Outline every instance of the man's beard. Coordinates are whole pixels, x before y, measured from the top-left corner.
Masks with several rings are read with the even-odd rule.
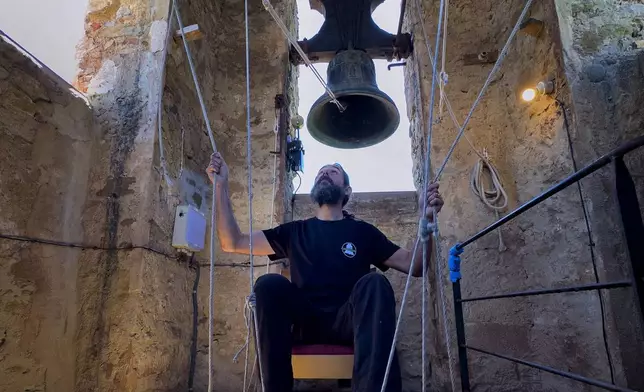
[[[334,205],[340,203],[340,202],[344,196],[343,192],[343,188],[335,184],[330,180],[323,178],[316,183],[313,188],[311,192],[311,196],[312,200],[320,206],[325,205]]]

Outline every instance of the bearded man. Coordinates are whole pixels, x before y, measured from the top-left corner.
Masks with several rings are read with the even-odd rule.
[[[376,227],[355,217],[343,210],[351,195],[349,176],[339,164],[326,165],[318,171],[311,193],[311,200],[318,205],[315,217],[285,223],[271,229],[242,233],[235,219],[231,206],[228,184],[228,167],[219,153],[214,153],[207,171],[212,182],[216,177],[217,229],[222,251],[249,255],[249,243],[252,235],[254,255],[267,256],[272,260],[289,258],[291,281],[278,274],[267,274],[259,278],[254,287],[260,358],[266,392],[291,392],[293,387],[291,353],[293,344],[346,344],[354,347],[354,364],[352,386],[354,392],[380,392],[394,334],[396,320],[394,292],[387,278],[381,273],[371,271],[372,265],[384,272],[390,268],[416,277],[422,276],[423,264],[421,250],[415,255],[393,243]],[[431,184],[420,199],[421,207],[426,198],[428,208],[421,213],[431,222],[444,204],[436,184]],[[399,365],[395,357],[387,385],[386,392],[398,392],[402,390]],[[432,257],[430,253],[424,262],[428,264]],[[430,241],[428,249],[433,249]]]

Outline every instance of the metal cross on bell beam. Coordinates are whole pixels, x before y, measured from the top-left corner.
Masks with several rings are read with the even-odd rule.
[[[363,148],[380,143],[392,135],[399,125],[400,117],[398,109],[392,99],[378,88],[373,59],[398,60],[409,57],[412,51],[412,42],[411,35],[407,33],[390,34],[377,26],[372,18],[372,12],[385,0],[310,0],[311,8],[320,12],[325,18],[323,25],[314,37],[297,42],[311,62],[329,62],[327,73],[327,85],[345,109],[342,112],[325,92],[312,106],[307,119],[307,127],[310,134],[318,141],[332,147],[347,149]],[[298,65],[304,63],[297,52],[291,47],[291,62]]]

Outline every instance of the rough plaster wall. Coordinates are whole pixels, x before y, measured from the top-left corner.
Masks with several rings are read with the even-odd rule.
[[[410,250],[413,248],[418,221],[417,197],[415,192],[384,192],[380,193],[354,193],[346,209],[355,214],[357,218],[373,224],[378,228],[395,243]],[[421,342],[419,337],[421,333],[421,293],[422,281],[418,278],[412,278],[397,346],[403,379],[403,391],[421,391]],[[315,205],[311,201],[309,195],[296,195],[294,209],[294,219],[306,219],[315,215]],[[386,275],[394,288],[399,305],[406,281],[407,275],[394,271],[388,271]],[[435,320],[436,310],[428,303],[428,320]],[[431,334],[427,336],[427,345],[432,346],[436,344],[436,336]]]
[[[579,166],[589,162],[631,138],[644,134],[644,51],[638,50],[644,42],[644,5],[637,1],[557,1],[557,8],[562,34],[563,51],[566,59],[566,71],[572,96],[573,120],[573,141]],[[600,274],[603,281],[615,281],[629,276],[630,269],[614,192],[614,177],[610,166],[582,182],[589,210]],[[637,322],[637,311],[630,290],[608,291],[605,302],[609,311],[610,343],[618,381],[635,389],[644,389],[644,380],[641,376],[641,370],[644,366],[644,329]],[[636,151],[628,155],[626,161],[635,181],[641,205],[644,209],[644,152]]]
[[[198,24],[204,38],[189,43],[218,149],[230,166],[230,189],[234,212],[242,230],[248,230],[249,219],[247,167],[244,15],[244,3],[240,1],[215,2],[201,0],[182,3],[181,10],[184,25]],[[286,214],[285,187],[291,186],[283,167],[283,159],[278,160],[278,180],[276,196],[272,197],[274,134],[275,118],[274,99],[277,94],[286,94],[289,100],[288,113],[292,113],[296,105],[296,70],[288,66],[286,41],[273,20],[259,2],[253,2],[250,7],[251,61],[251,99],[253,206],[253,229],[267,228],[270,223],[271,203],[276,199],[273,223],[281,222]],[[181,178],[169,193],[177,196],[173,201],[194,204],[209,217],[211,204],[210,191],[204,171],[212,151],[200,109],[182,42],[178,37],[169,45],[163,102],[163,135],[170,176],[175,179],[180,171],[183,151],[184,167]],[[244,357],[236,364],[232,362],[234,354],[243,346],[246,335],[243,313],[245,299],[250,289],[248,268],[228,267],[224,265],[248,263],[248,256],[222,254],[217,243],[215,282],[214,319],[215,388],[220,391],[238,391],[243,381]],[[208,342],[208,266],[201,271],[202,280],[199,289],[199,336],[195,391],[205,390],[207,384]],[[272,2],[288,25],[295,29],[295,1]],[[159,237],[169,241],[173,220],[161,221],[157,218]],[[208,248],[197,257],[207,265],[209,253]],[[256,262],[264,265],[268,259],[257,257]],[[264,273],[266,267],[257,267],[257,274]],[[162,195],[168,187],[162,184]]]
[[[0,38],[0,233],[62,241],[83,242],[83,233],[80,218],[85,204],[92,145],[96,134],[91,111],[84,100],[73,93],[70,86],[48,69],[42,68],[16,48]],[[77,277],[82,254],[80,250],[0,239],[0,375],[0,391],[70,391],[74,389],[75,358],[79,351],[75,343],[75,334],[78,323],[78,302],[79,288]]]
[[[76,391],[183,390],[187,387],[190,340],[192,329],[191,288],[195,273],[174,260],[168,240],[160,238],[158,225],[172,221],[174,202],[160,193],[161,176],[154,163],[156,147],[155,119],[162,86],[162,58],[169,1],[94,0],[89,2],[85,38],[79,47],[80,69],[76,84],[90,98],[101,133],[93,151],[87,202],[83,217],[83,226],[86,242],[110,247],[148,246],[171,256],[167,257],[141,249],[134,251],[113,251],[83,254],[78,274],[82,290],[79,295],[80,323],[77,331],[78,345],[84,349],[76,356]]]
[[[562,59],[557,46],[559,31],[553,2],[535,2],[529,15],[547,23],[539,38],[524,34],[518,35],[501,70],[472,118],[467,134],[479,150],[486,149],[500,172],[513,209],[573,171],[561,114],[551,98],[544,97],[529,105],[522,103],[519,98],[521,91],[545,78],[556,78],[559,91],[566,80],[560,64]],[[594,282],[587,237],[579,197],[574,187],[562,192],[504,227],[501,232],[508,250],[499,253],[497,232],[490,234],[467,248],[463,256],[463,297],[530,289],[563,286]],[[466,333],[469,344],[596,378],[610,380],[606,353],[602,336],[601,317],[597,293],[588,293],[490,301],[465,306]],[[487,2],[451,1],[446,70],[450,77],[446,90],[459,121],[464,119],[493,65],[463,65],[463,55],[502,49],[524,3],[509,1]],[[441,187],[446,203],[441,216],[442,247],[444,252],[458,241],[462,241],[494,220],[495,216],[469,191],[469,173],[477,158],[463,139],[458,145],[441,179]],[[471,384],[476,390],[505,391],[584,391],[593,389],[584,385],[472,352],[469,356]],[[415,33],[415,57],[407,64],[406,81],[416,181],[420,184],[425,150],[431,70],[416,13],[408,13],[413,15],[408,23]],[[457,132],[446,114],[441,123],[435,127],[430,163],[434,169],[441,164]],[[449,375],[442,331],[435,332],[440,338],[433,359],[435,387],[439,390],[449,390]],[[424,19],[433,46],[438,2],[422,1]],[[447,292],[451,294],[451,285],[444,281]],[[451,321],[453,311],[450,303],[448,313]]]

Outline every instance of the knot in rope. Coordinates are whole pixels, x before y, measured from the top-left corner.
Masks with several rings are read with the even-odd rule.
[[[449,77],[447,73],[443,71],[441,71],[439,75],[440,75],[440,79],[443,85],[447,85],[448,83]]]
[[[463,247],[459,244],[457,244],[451,248],[449,254],[449,262],[450,276],[450,280],[454,283],[461,279],[460,267],[461,261],[460,255],[463,253]]]
[[[247,304],[251,309],[255,308],[256,304],[256,296],[254,292],[254,290],[247,298],[246,300]]]
[[[419,224],[419,236],[422,242],[428,242],[430,237],[433,233],[437,232],[438,228],[436,224],[428,220],[427,217],[421,217]]]

